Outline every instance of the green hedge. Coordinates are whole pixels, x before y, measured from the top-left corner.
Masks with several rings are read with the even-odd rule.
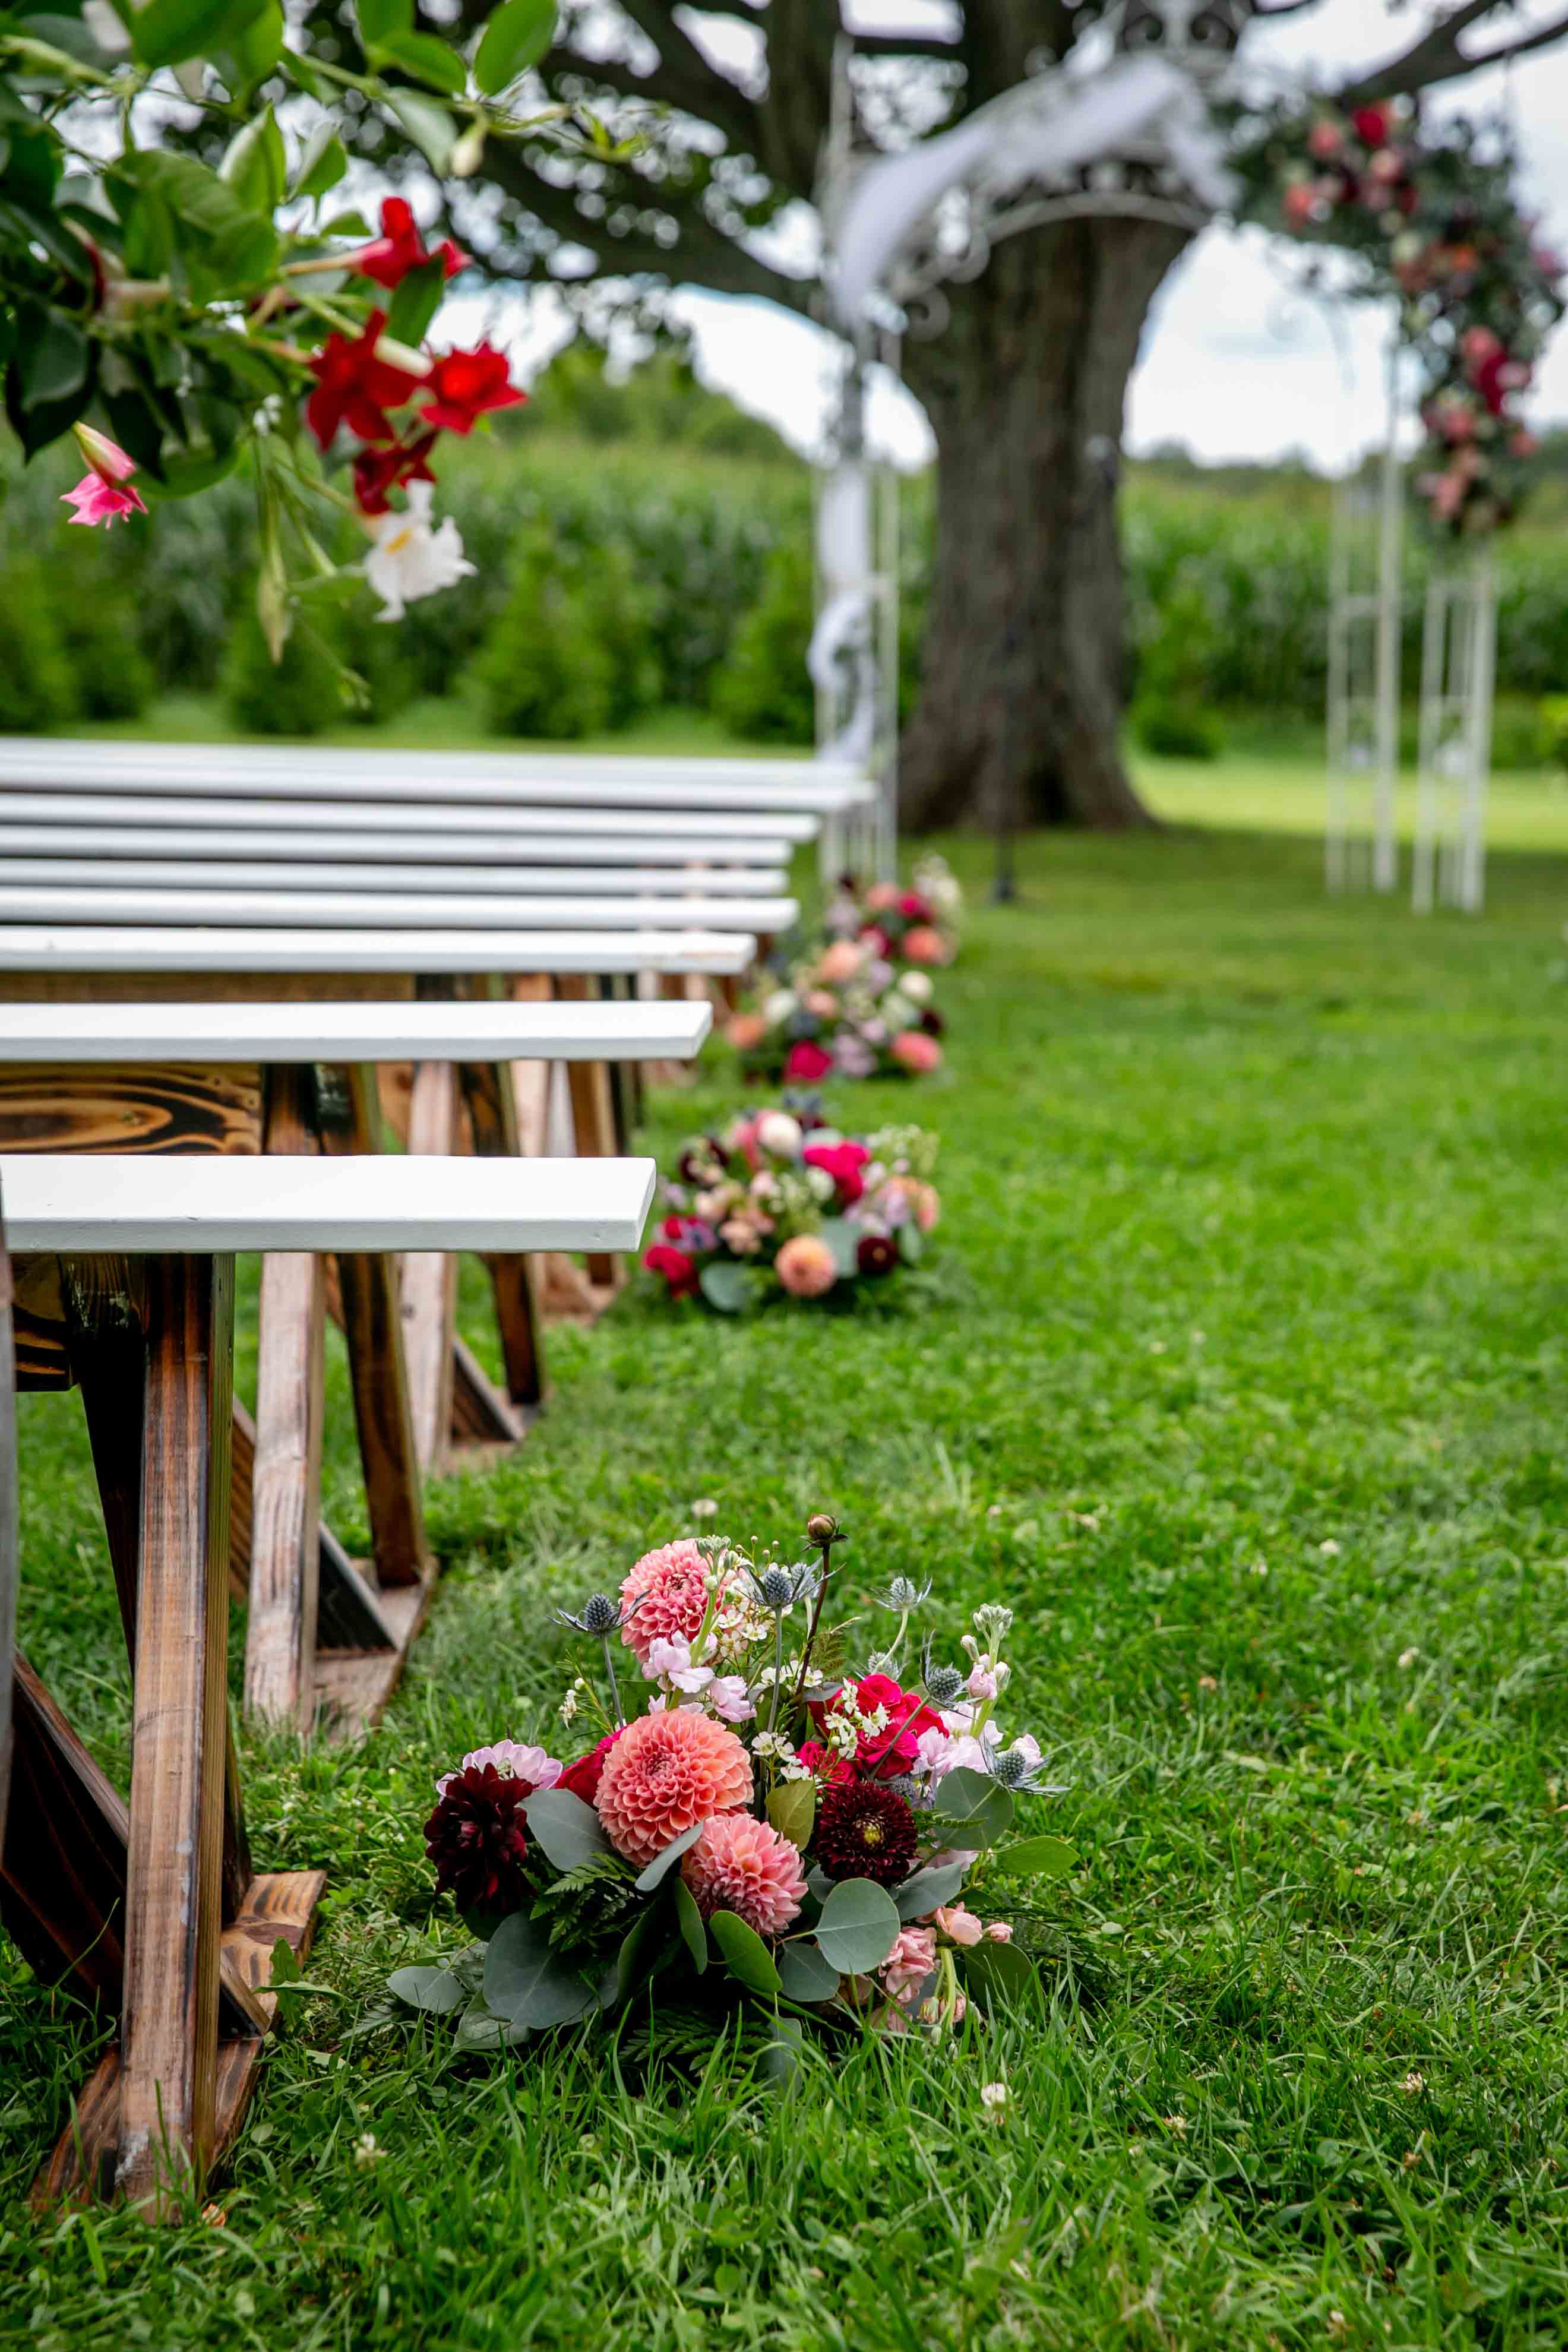
[[[338,652],[367,678],[370,718],[389,716],[409,694],[443,695],[477,677],[495,724],[506,732],[627,726],[653,705],[713,709],[759,740],[809,741],[813,716],[802,662],[810,625],[810,470],[801,460],[727,452],[710,417],[708,446],[689,449],[678,437],[593,439],[610,425],[610,390],[585,378],[574,441],[542,427],[542,397],[520,428],[445,451],[439,506],[457,519],[477,575],[389,626],[374,623],[368,595],[320,623]],[[22,614],[13,643],[37,643],[5,684],[7,725],[41,727],[133,713],[154,689],[243,691],[255,565],[253,491],[237,477],[197,501],[172,502],[108,533],[67,528],[58,499],[77,468],[53,455],[23,470],[0,450],[11,493],[0,509],[0,602]],[[1325,697],[1329,496],[1322,483],[1288,476],[1248,494],[1172,471],[1131,467],[1121,502],[1135,705],[1160,730],[1169,717],[1251,711],[1318,721]],[[1500,693],[1520,709],[1568,688],[1568,543],[1529,524],[1500,547]],[[905,484],[902,703],[913,700],[928,585],[931,483]],[[1403,604],[1406,694],[1416,683],[1428,550],[1414,531]],[[658,413],[668,427],[679,385],[665,385]],[[552,587],[530,586],[524,572],[548,561]],[[574,688],[562,667],[574,660],[592,675]],[[536,674],[508,689],[506,669],[520,663]],[[351,559],[359,542],[347,524],[341,549]]]

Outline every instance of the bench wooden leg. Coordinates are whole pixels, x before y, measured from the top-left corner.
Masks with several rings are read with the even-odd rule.
[[[226,1741],[227,1525],[233,1297],[233,1258],[151,1259],[146,1270],[147,1367],[142,1419],[142,1542],[138,1591],[117,2187],[156,2214],[170,2210],[184,2179],[201,2172],[214,2154]]]
[[[581,1157],[614,1156],[616,1151],[615,1113],[608,1069],[603,1062],[573,1061],[567,1067],[576,1150]],[[618,1259],[612,1254],[590,1253],[585,1261],[590,1282],[613,1290],[621,1279]],[[557,982],[559,995],[565,1001],[591,1001],[597,993],[597,983],[589,974],[562,974]]]
[[[487,1254],[484,1260],[490,1278],[506,1372],[508,1394],[513,1405],[527,1410],[540,1406],[546,1392],[542,1350],[542,1327],[535,1259],[528,1254]],[[513,1089],[511,1064],[463,1065],[458,1075],[474,1150],[477,1156],[519,1158],[522,1156],[521,1127]]]
[[[403,1260],[402,1310],[416,1455],[422,1468],[438,1467],[446,1456],[451,1417],[453,1389],[453,1344],[456,1334],[456,1255],[448,1252],[412,1252]],[[408,1147],[410,1153],[451,1157],[458,1149],[458,1076],[452,1064],[430,1062],[416,1065],[410,1104]]]
[[[310,1253],[268,1254],[262,1265],[258,1374],[257,1444],[253,1477],[252,1549],[244,1685],[246,1706],[271,1722],[295,1721],[308,1732],[315,1707],[311,1670],[316,1647],[319,1585],[321,1475],[324,1410],[324,1291],[322,1259]]]

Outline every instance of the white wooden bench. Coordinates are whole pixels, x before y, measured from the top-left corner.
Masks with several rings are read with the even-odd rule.
[[[132,1769],[127,1806],[41,1685],[19,1660],[15,1694],[13,1791],[0,1873],[0,1919],[37,1973],[114,2011],[120,2032],[85,2088],[38,2189],[49,2200],[117,2189],[153,2215],[173,2214],[237,2131],[276,2002],[268,1989],[277,1941],[304,1953],[325,1878],[319,1869],[258,1875],[252,1868],[226,1718],[228,1443],[232,1379],[233,1250],[337,1253],[637,1245],[655,1185],[654,1163],[459,1162],[436,1169],[417,1160],[270,1163],[219,1157],[183,1160],[0,1155],[0,1190],[17,1268],[16,1358],[25,1381],[31,1333],[62,1334],[88,1407],[106,1530],[132,1664]]]
[[[197,894],[175,888],[131,888],[106,884],[95,887],[0,887],[0,924],[213,924],[257,929],[319,922],[323,926],[382,930],[439,928],[485,929],[725,929],[770,934],[789,929],[799,915],[796,900],[784,896],[738,896],[732,898],[658,893],[603,897],[502,894],[484,897],[431,890],[313,892],[294,888],[236,889],[207,886]]]
[[[245,1691],[253,1710],[310,1728],[323,1695],[314,1666],[319,1591],[325,1647],[381,1655],[358,1674],[346,1728],[363,1728],[389,1697],[435,1570],[424,1533],[420,1470],[445,1465],[461,1436],[515,1444],[545,1391],[536,1260],[500,1247],[487,1247],[506,1377],[505,1393],[494,1389],[457,1334],[456,1243],[405,1260],[358,1251],[337,1266],[299,1253],[268,1256],[262,1267],[255,1423],[236,1406],[233,1522],[236,1584],[249,1602]],[[0,1014],[0,1152],[132,1152],[175,1193],[194,1154],[271,1155],[251,1165],[281,1211],[295,1176],[334,1150],[375,1151],[381,1108],[371,1062],[413,1063],[406,1136],[413,1153],[453,1153],[466,1112],[472,1147],[501,1170],[520,1154],[510,1067],[518,1060],[688,1059],[700,1049],[712,1016],[706,1003],[469,1003],[437,1001],[404,1003],[10,1004]],[[324,1336],[329,1290],[346,1337],[373,1547],[368,1570],[352,1560],[320,1518]],[[47,1366],[40,1351],[31,1365],[34,1385],[69,1385],[68,1354]],[[591,1172],[620,1163],[602,1158],[545,1163]]]
[[[104,888],[186,892],[304,891],[346,894],[392,893],[451,901],[456,896],[504,897],[514,909],[541,898],[593,898],[598,904],[610,893],[634,901],[679,897],[687,907],[698,893],[705,902],[781,900],[788,887],[785,869],[753,866],[535,866],[530,864],[384,864],[356,855],[345,862],[321,861],[298,847],[261,858],[194,859],[175,852],[151,857],[111,856],[100,848],[95,829],[78,836],[65,855],[16,854],[0,830],[0,887],[46,887],[76,891]]]
[[[661,808],[506,807],[411,803],[368,808],[363,801],[251,799],[163,794],[153,778],[135,790],[102,794],[59,782],[45,790],[12,784],[0,772],[0,824],[134,826],[161,834],[170,828],[206,828],[219,835],[254,831],[294,839],[314,832],[349,834],[351,849],[358,845],[362,827],[375,827],[375,836],[414,835],[440,843],[463,835],[466,853],[478,856],[542,840],[609,840],[616,856],[635,842],[638,857],[651,860],[672,843],[682,863],[688,843],[697,844],[696,855],[763,856],[778,843],[799,845],[816,839],[822,821],[816,814],[722,810],[696,816]]]
[[[0,974],[92,974],[132,976],[141,988],[151,975],[211,974],[252,981],[260,994],[279,977],[341,975],[388,995],[388,980],[422,975],[535,974],[628,976],[645,972],[734,977],[747,971],[757,952],[755,936],[700,927],[654,930],[538,930],[527,926],[458,929],[427,924],[387,933],[339,928],[324,923],[254,929],[226,925],[179,928],[153,924],[0,924]]]
[[[705,879],[729,869],[764,870],[777,877],[764,887],[781,889],[795,843],[783,835],[706,840],[688,831],[656,835],[569,831],[455,833],[447,827],[399,831],[383,828],[371,812],[361,812],[362,824],[304,831],[289,824],[224,826],[205,821],[225,805],[199,806],[200,824],[159,824],[137,822],[115,823],[66,807],[47,822],[11,820],[0,794],[0,854],[16,860],[80,856],[86,841],[94,858],[115,860],[265,861],[269,864],[369,859],[381,866],[465,866],[482,860],[487,871],[499,865],[546,871],[591,867],[644,872],[661,867],[698,867]]]

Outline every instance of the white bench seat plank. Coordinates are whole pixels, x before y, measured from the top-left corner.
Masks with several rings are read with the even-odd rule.
[[[731,845],[743,845],[763,858],[777,842],[805,844],[816,839],[821,825],[816,814],[724,810],[696,817],[664,809],[507,808],[400,804],[380,808],[350,802],[174,796],[160,793],[155,778],[135,792],[102,794],[60,782],[47,790],[14,786],[0,772],[0,820],[20,823],[208,828],[225,833],[249,827],[266,833],[349,832],[349,851],[357,850],[366,827],[379,834],[468,836],[464,853],[479,856],[490,855],[490,845],[560,837],[605,839],[616,846],[636,841],[637,857],[652,857],[654,842],[700,840],[703,854],[728,855]]]
[[[216,865],[165,856],[106,861],[84,835],[71,856],[32,857],[8,855],[9,844],[0,833],[0,887],[213,890],[274,890],[361,893],[384,891],[437,895],[510,896],[519,900],[541,896],[642,895],[758,898],[784,894],[789,878],[784,870],[752,867],[705,869],[699,875],[685,867],[542,868],[464,865],[408,870],[361,861],[332,863],[226,860]]]
[[[787,897],[738,897],[731,901],[696,896],[571,897],[397,893],[313,893],[298,889],[236,890],[210,887],[198,891],[103,887],[91,888],[0,886],[0,923],[201,925],[213,923],[262,929],[316,922],[338,928],[401,929],[414,928],[621,929],[739,929],[772,933],[789,929],[797,918],[797,903]]]
[[[0,1004],[0,1063],[193,1063],[297,1064],[435,1060],[474,1064],[510,1060],[689,1060],[699,1052],[711,1024],[711,1006],[695,1002],[657,1000],[647,1003],[594,1002],[547,1003],[413,1002],[409,1003]]]
[[[552,884],[557,868],[650,869],[701,866],[704,887],[731,887],[717,880],[726,869],[745,868],[766,874],[766,887],[781,887],[794,844],[783,838],[709,842],[697,835],[585,835],[561,832],[518,836],[507,835],[402,834],[364,827],[301,833],[289,824],[230,828],[107,824],[99,816],[76,819],[68,803],[60,821],[13,823],[0,794],[0,856],[34,859],[73,857],[89,853],[95,860],[259,860],[296,865],[337,859],[369,860],[383,865],[453,867],[458,876],[502,865],[550,870]],[[601,877],[601,887],[620,887]],[[483,869],[465,862],[485,859]]]
[[[756,761],[738,772],[722,762],[649,762],[643,768],[585,758],[548,761],[536,768],[486,755],[286,752],[256,757],[230,747],[178,747],[195,759],[172,758],[176,746],[52,745],[21,753],[0,742],[5,774],[32,786],[58,780],[100,793],[137,793],[152,785],[161,793],[373,802],[468,803],[500,806],[640,807],[681,810],[777,810],[832,816],[876,802],[876,787],[843,771],[828,777],[807,762],[776,762],[777,778]]]
[[[321,927],[268,929],[0,925],[0,971],[15,973],[193,973],[398,975],[691,973],[729,976],[745,972],[756,956],[754,936],[700,929],[683,931],[569,931],[413,929],[382,933]]]
[[[656,1163],[650,1159],[534,1160],[404,1157],[349,1158],[0,1153],[0,1179],[13,1252],[176,1255],[277,1252],[632,1251],[639,1244],[656,1181]]]

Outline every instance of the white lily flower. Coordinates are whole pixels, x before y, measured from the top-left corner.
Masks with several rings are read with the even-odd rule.
[[[375,547],[363,566],[365,578],[383,603],[379,622],[395,622],[403,618],[406,605],[451,586],[477,570],[464,556],[461,538],[454,520],[449,517],[433,529],[431,512],[433,484],[416,481],[408,487],[408,507],[405,512],[390,512],[374,520]]]

